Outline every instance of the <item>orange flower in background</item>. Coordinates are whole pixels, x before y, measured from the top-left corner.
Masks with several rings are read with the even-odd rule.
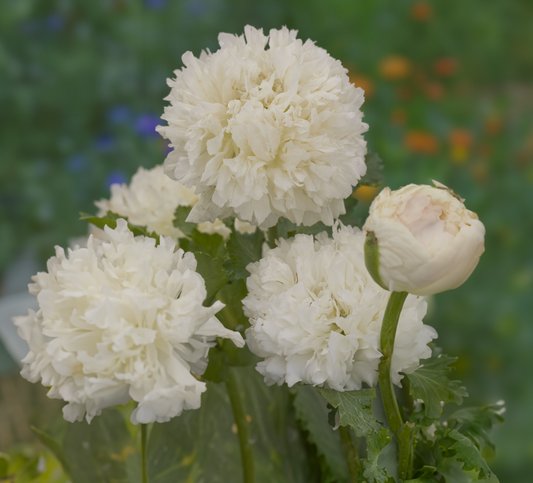
[[[440,76],[444,77],[448,77],[454,74],[457,70],[458,66],[458,62],[454,58],[450,57],[445,57],[436,61],[434,65],[434,71]]]
[[[424,1],[420,1],[413,4],[411,8],[411,17],[418,21],[427,21],[433,17],[433,7],[429,3]]]
[[[411,65],[408,59],[402,56],[398,55],[393,55],[384,58],[379,65],[379,70],[382,77],[388,80],[400,80],[406,78],[410,74],[411,70]]]
[[[500,133],[502,129],[502,122],[500,118],[494,116],[489,118],[485,121],[484,127],[484,131],[489,135],[496,135]]]
[[[380,189],[376,186],[359,186],[352,194],[352,196],[361,202],[370,203],[377,195]]]
[[[452,160],[458,164],[463,163],[468,158],[473,141],[472,135],[470,131],[463,129],[455,129],[450,132],[449,139],[451,147],[451,154]]]
[[[370,78],[366,76],[353,73],[349,73],[349,78],[351,83],[358,87],[362,88],[365,92],[365,98],[371,97],[374,93],[375,87],[373,82]]]
[[[404,140],[404,144],[407,149],[415,153],[432,155],[437,153],[439,151],[440,145],[439,141],[436,136],[429,132],[420,130],[413,130],[406,133]]]
[[[399,125],[403,125],[406,123],[407,119],[407,115],[404,109],[398,108],[392,110],[390,117],[392,123]]]
[[[425,89],[424,90],[427,97],[431,100],[436,101],[442,99],[444,95],[444,88],[441,83],[435,82],[430,82],[425,85]]]
[[[477,181],[481,183],[485,183],[488,179],[489,173],[488,169],[486,165],[480,162],[473,165],[470,170],[472,175]]]

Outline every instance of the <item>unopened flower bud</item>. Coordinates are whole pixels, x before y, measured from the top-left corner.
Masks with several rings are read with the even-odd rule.
[[[462,199],[444,185],[434,182],[435,186],[419,185],[411,184],[396,191],[385,188],[372,203],[369,216],[363,228],[367,236],[365,247],[365,261],[369,271],[377,283],[391,291],[405,291],[418,295],[430,295],[456,288],[465,282],[477,265],[484,248],[485,229],[475,213],[466,209]]]

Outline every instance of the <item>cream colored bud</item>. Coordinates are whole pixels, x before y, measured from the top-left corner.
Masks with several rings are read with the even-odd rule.
[[[379,281],[391,291],[405,291],[418,295],[430,295],[453,289],[464,283],[477,265],[484,248],[485,229],[475,213],[466,209],[461,198],[445,186],[434,181],[435,186],[411,184],[396,191],[385,188],[372,203],[369,216],[363,228],[367,234],[372,233],[377,244],[376,257],[373,263],[377,268]]]

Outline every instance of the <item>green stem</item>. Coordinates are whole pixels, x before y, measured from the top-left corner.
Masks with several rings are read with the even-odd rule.
[[[399,431],[404,422],[400,413],[390,374],[391,370],[391,364],[397,327],[401,311],[404,303],[407,296],[407,292],[391,292],[384,316],[381,331],[381,349],[382,355],[379,367],[379,383],[385,411],[391,429],[395,434]]]
[[[141,459],[142,479],[142,483],[148,483],[147,468],[146,452],[147,442],[147,424],[141,424]]]
[[[247,420],[242,398],[242,394],[235,374],[235,369],[229,366],[229,374],[226,383],[228,393],[232,407],[237,428],[240,445],[244,478],[244,483],[254,483],[254,465],[253,452],[250,443],[249,428],[249,424]]]
[[[381,347],[382,357],[379,366],[379,382],[384,408],[391,430],[396,434],[399,448],[399,474],[400,480],[410,479],[412,474],[414,451],[414,423],[404,422],[398,404],[391,377],[391,365],[398,322],[404,302],[407,296],[407,292],[392,292],[387,305],[383,320],[381,332]]]
[[[357,448],[354,444],[349,428],[342,426],[339,427],[339,432],[343,448],[348,466],[350,478],[350,483],[357,483],[358,479],[360,465],[358,455]]]

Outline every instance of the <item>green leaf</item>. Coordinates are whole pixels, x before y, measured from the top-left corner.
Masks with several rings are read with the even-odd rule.
[[[242,301],[248,293],[245,279],[238,279],[227,283],[219,292],[217,298],[223,302],[225,306],[221,311],[217,313],[217,317],[227,329],[234,330],[243,331],[248,328],[250,324],[248,319],[244,314]]]
[[[455,451],[455,459],[464,463],[463,470],[469,471],[474,470],[479,472],[479,477],[483,478],[491,475],[491,471],[478,449],[471,440],[456,430],[451,430],[446,436],[450,439],[455,441],[452,445],[445,449],[449,451]]]
[[[302,426],[307,432],[309,441],[316,446],[318,455],[323,457],[329,471],[335,477],[335,481],[345,481],[349,480],[349,473],[338,431],[334,431],[328,422],[328,412],[327,403],[324,398],[320,396],[318,392],[309,386],[297,385],[290,388],[290,392],[294,395],[293,405],[296,411],[296,415]]]
[[[432,357],[423,361],[423,365],[414,372],[406,375],[410,382],[410,393],[413,398],[423,400],[425,407],[425,414],[428,418],[437,419],[441,416],[443,409],[441,401],[445,403],[454,402],[460,405],[463,401],[463,397],[469,396],[466,390],[458,380],[450,380],[447,376],[452,369],[449,365],[453,363],[458,359],[441,354],[439,350],[434,350]]]
[[[43,431],[31,425],[32,432],[33,431],[38,439],[51,451],[61,464],[66,474],[71,478],[73,478],[73,473],[70,465],[65,455],[60,443]]]
[[[236,232],[232,233],[227,243],[228,259],[224,262],[224,266],[230,273],[230,280],[241,279],[246,279],[250,273],[246,270],[246,266],[250,263],[258,261],[261,257],[262,253],[262,245],[265,240],[263,232],[258,228],[254,234],[243,234]]]
[[[202,404],[198,410],[186,410],[181,415],[164,424],[154,424],[148,445],[148,467],[150,483],[200,482],[213,483],[239,482],[243,480],[240,449],[232,410],[224,383],[218,384],[208,382],[206,392],[202,394]],[[295,417],[291,409],[289,394],[286,387],[266,386],[261,376],[252,367],[234,368],[242,393],[244,406],[250,426],[250,439],[253,443],[256,482],[297,483],[319,483],[318,476],[311,471],[305,452],[305,443],[298,431]]]
[[[378,154],[369,150],[365,158],[365,163],[367,167],[366,173],[359,182],[359,185],[366,185],[373,186],[378,184],[382,179],[383,162]]]
[[[10,459],[9,455],[4,453],[0,453],[0,479],[5,479],[8,475],[8,469],[9,467]]]
[[[102,217],[98,217],[87,213],[80,212],[80,220],[83,220],[96,226],[101,229],[103,229],[108,225],[111,229],[115,229],[117,225],[117,219],[123,219],[128,221],[127,217],[119,215],[110,211],[108,211],[106,215]],[[147,228],[142,226],[133,225],[128,222],[128,229],[136,236],[145,236],[154,238],[158,244],[160,237],[154,232],[148,232]]]
[[[116,409],[107,409],[93,419],[90,425],[84,422],[67,423],[66,431],[63,442],[63,451],[71,467],[73,483],[132,483],[128,477],[127,465],[133,460],[137,461],[141,458],[132,440],[122,413]]]
[[[439,483],[435,475],[436,471],[436,467],[428,466],[423,466],[420,470],[416,472],[414,479],[406,480],[402,483]]]
[[[197,272],[204,278],[207,292],[207,296],[204,302],[204,306],[211,306],[213,303],[218,292],[228,281],[228,276],[220,261],[205,253],[197,252],[195,256],[197,263]]]
[[[317,388],[318,392],[326,399],[331,406],[338,409],[339,413],[339,418],[341,426],[349,426],[353,429],[357,436],[366,436],[373,432],[380,432],[382,425],[375,418],[371,410],[372,401],[376,396],[375,389],[362,389],[358,391],[340,392],[331,389]]]
[[[461,409],[452,414],[448,419],[448,427],[456,430],[467,437],[472,440],[480,451],[487,445],[494,450],[495,446],[490,437],[489,433],[495,423],[502,423],[504,419],[502,415],[504,411],[504,403],[500,402],[493,405],[482,407]]]
[[[340,221],[345,225],[354,226],[361,226],[362,222],[361,218],[357,211],[358,200],[352,196],[350,196],[344,200],[346,214],[339,216]]]
[[[367,435],[367,458],[361,460],[361,467],[364,477],[368,478],[368,483],[393,483],[394,479],[388,475],[385,469],[380,466],[378,460],[380,455],[383,450],[390,442],[391,438],[389,430],[385,429],[382,429],[378,432],[373,432]]]
[[[207,367],[202,377],[205,380],[217,383],[225,381],[228,376],[228,369],[229,357],[220,347],[216,346],[209,350]]]
[[[194,229],[198,226],[194,223],[186,222],[186,219],[190,213],[192,207],[188,206],[178,206],[175,211],[173,223],[174,227],[179,228],[185,235],[190,236]]]

